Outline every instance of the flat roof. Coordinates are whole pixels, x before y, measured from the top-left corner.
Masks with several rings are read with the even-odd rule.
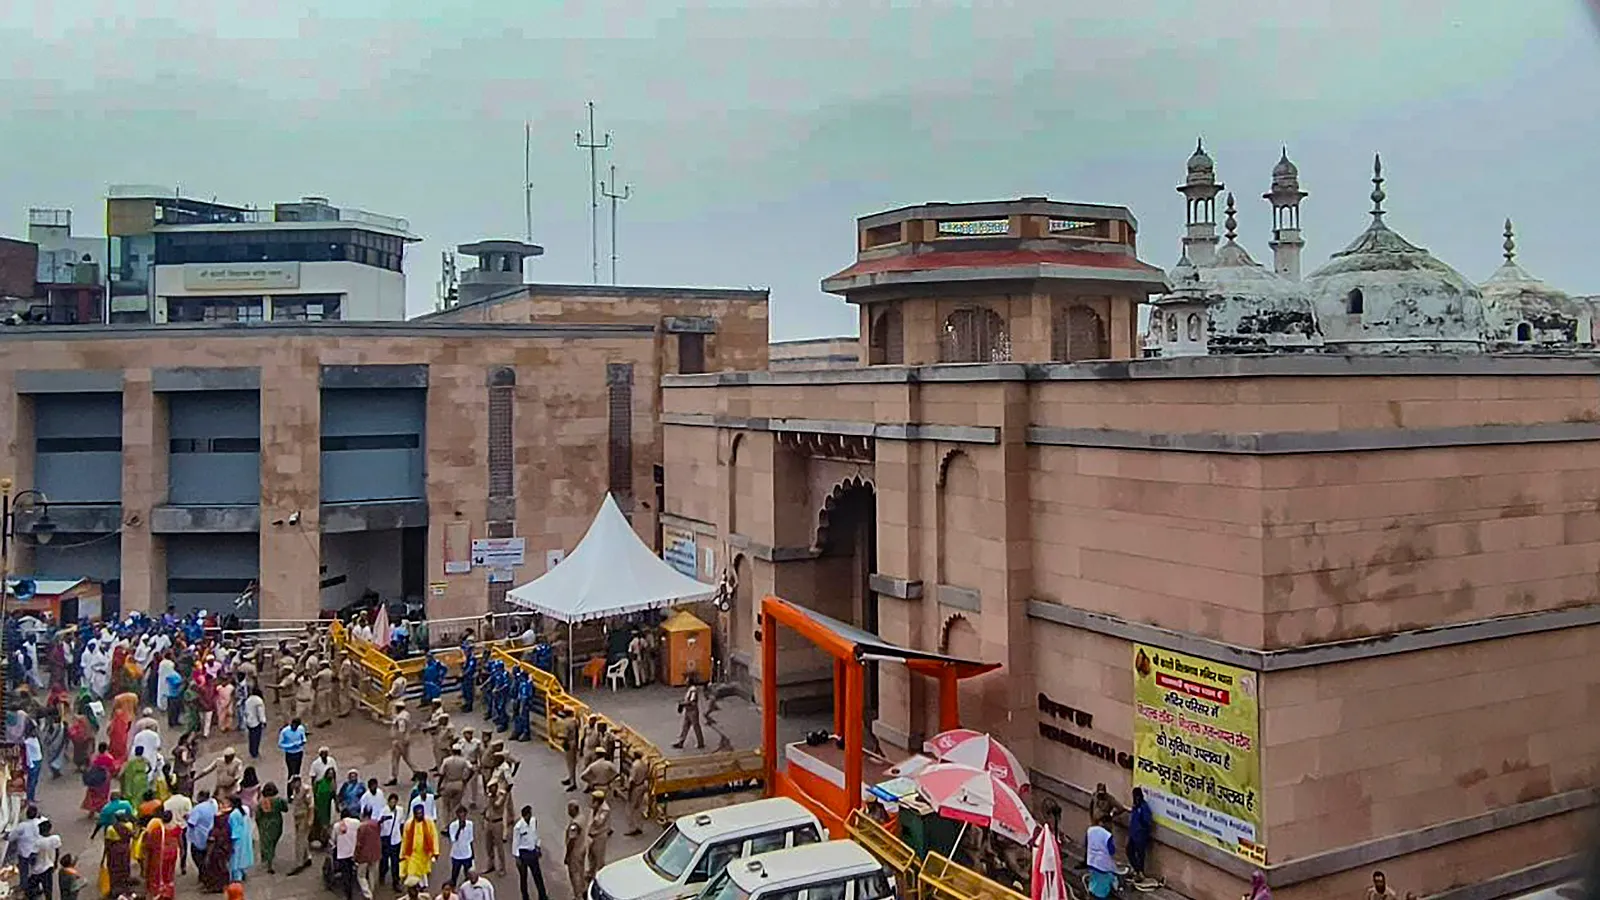
[[[653,335],[656,327],[650,324],[584,323],[480,323],[412,320],[385,322],[378,321],[221,323],[107,324],[64,326],[36,325],[0,327],[0,341],[83,340],[193,339],[323,337],[545,337],[556,339],[589,338],[627,338]]]
[[[634,297],[695,300],[745,301],[766,300],[771,295],[768,288],[663,287],[580,284],[525,283],[517,285],[510,285],[486,296],[462,303],[444,310],[438,310],[415,317],[410,321],[424,321],[448,317],[462,310],[495,305],[527,297],[557,297],[573,299],[609,299]]]
[[[283,221],[228,223],[201,223],[154,226],[151,230],[155,233],[224,232],[246,232],[345,229],[365,231],[402,238],[408,242],[417,242],[423,239],[409,231],[377,224],[370,221],[358,219],[340,219],[323,221]]]
[[[1040,215],[1125,221],[1137,229],[1137,220],[1127,206],[1052,200],[1045,197],[1026,197],[1018,199],[965,202],[927,202],[858,217],[859,227],[867,228],[912,219],[996,218],[1013,215]]]

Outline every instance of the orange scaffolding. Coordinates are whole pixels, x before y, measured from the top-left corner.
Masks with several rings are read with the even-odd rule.
[[[1002,666],[900,647],[861,629],[771,595],[764,597],[761,607],[763,753],[769,794],[790,796],[811,808],[836,836],[843,836],[848,815],[862,805],[865,753],[865,664],[891,662],[905,665],[911,672],[935,679],[939,685],[939,729],[943,731],[960,727],[957,682],[996,670]],[[778,683],[778,629],[780,625],[789,627],[834,658],[834,733],[843,738],[843,789],[813,777],[802,783],[778,765],[785,748],[779,747],[777,731]]]

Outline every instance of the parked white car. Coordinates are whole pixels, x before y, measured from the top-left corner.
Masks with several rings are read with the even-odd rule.
[[[895,896],[896,886],[893,876],[879,861],[858,844],[847,839],[764,854],[733,862],[705,888],[697,900],[890,900]]]
[[[694,897],[734,859],[822,842],[825,832],[816,816],[793,799],[780,797],[729,806],[680,817],[643,853],[613,862],[598,871],[588,891],[588,900],[683,900]]]

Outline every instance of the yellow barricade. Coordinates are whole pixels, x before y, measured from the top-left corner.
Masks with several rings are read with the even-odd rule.
[[[846,831],[850,838],[863,847],[888,868],[894,872],[899,889],[898,893],[902,900],[918,900],[921,896],[919,878],[919,861],[914,851],[896,835],[866,814],[862,808],[852,811],[846,822]]]
[[[922,863],[918,879],[918,889],[923,900],[1010,900],[1030,900],[1027,896],[1004,886],[981,874],[958,864],[937,853],[929,853]]]

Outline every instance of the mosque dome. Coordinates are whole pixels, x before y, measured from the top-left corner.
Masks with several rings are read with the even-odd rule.
[[[1482,349],[1486,327],[1483,300],[1479,289],[1457,271],[1390,229],[1384,222],[1381,162],[1375,157],[1372,224],[1346,248],[1305,279],[1304,286],[1329,348],[1352,353],[1379,353],[1406,350],[1460,351]]]
[[[1507,219],[1504,232],[1504,262],[1481,287],[1489,339],[1496,343],[1540,346],[1586,344],[1592,343],[1592,312],[1588,305],[1549,285],[1534,276],[1515,261],[1515,244],[1512,223]]]
[[[1287,148],[1284,147],[1280,159],[1273,168],[1271,181],[1273,189],[1286,189],[1292,191],[1298,190],[1298,169],[1287,156]]]

